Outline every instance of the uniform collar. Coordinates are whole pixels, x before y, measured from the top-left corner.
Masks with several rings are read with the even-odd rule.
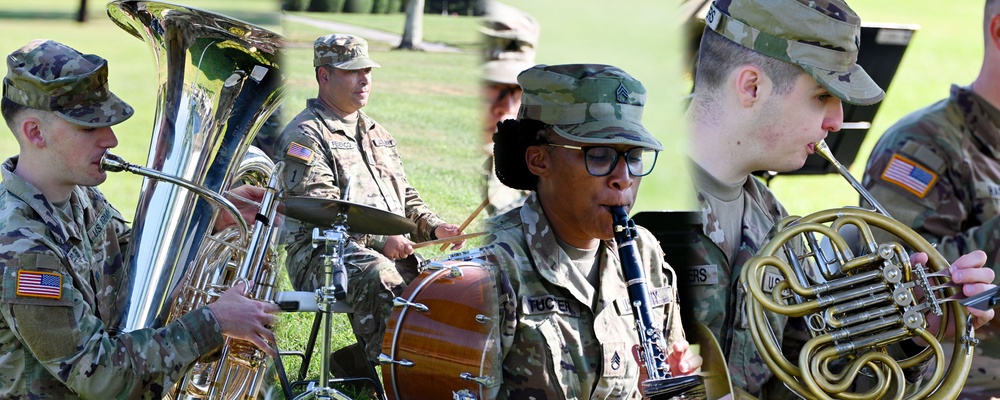
[[[950,101],[959,107],[972,136],[976,137],[992,154],[996,158],[1000,158],[1000,129],[998,125],[1000,121],[1000,111],[968,87],[952,85],[950,92]]]
[[[58,213],[53,205],[38,188],[29,183],[13,172],[17,164],[19,156],[13,156],[5,161],[0,168],[3,180],[3,188],[12,195],[16,197],[29,206],[45,224],[59,242],[65,243],[71,238],[81,238],[80,227],[70,221],[63,221],[57,218]],[[72,210],[81,197],[81,189],[78,185],[71,194],[69,199]]]
[[[312,98],[307,100],[307,107],[309,108],[325,121],[329,123],[330,129],[336,132],[340,132],[348,137],[352,137],[355,131],[355,127],[344,124],[342,119],[338,115],[328,108],[317,98]],[[358,118],[359,124],[364,124],[369,130],[374,128],[375,121],[367,116],[363,110],[358,110]]]

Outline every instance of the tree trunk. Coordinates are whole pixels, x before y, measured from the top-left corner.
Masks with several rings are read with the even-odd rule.
[[[80,0],[80,6],[79,11],[77,17],[77,22],[81,22],[82,23],[87,21],[87,0]]]
[[[422,19],[425,0],[408,0],[406,7],[406,20],[401,42],[397,48],[399,49],[420,50],[422,46]]]

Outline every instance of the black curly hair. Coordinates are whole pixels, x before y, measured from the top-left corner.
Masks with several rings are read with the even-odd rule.
[[[546,129],[548,125],[541,121],[530,119],[524,119],[518,120],[508,119],[497,123],[497,131],[493,134],[494,148],[494,166],[497,177],[504,185],[515,189],[535,191],[537,187],[538,177],[530,172],[526,164],[525,155],[526,151],[529,146],[547,143]]]

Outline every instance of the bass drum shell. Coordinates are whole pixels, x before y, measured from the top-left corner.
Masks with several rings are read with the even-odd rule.
[[[409,305],[395,307],[388,322],[382,349],[395,362],[382,364],[383,379],[387,396],[391,399],[440,399],[445,398],[478,399],[495,397],[501,382],[501,351],[499,337],[499,308],[495,270],[480,260],[450,260],[430,263],[408,287],[401,296]],[[419,311],[417,303],[427,307],[427,311]]]

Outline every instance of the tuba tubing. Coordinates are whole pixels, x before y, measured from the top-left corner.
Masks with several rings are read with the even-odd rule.
[[[873,206],[874,210],[851,208],[824,210],[802,217],[789,217],[779,222],[775,236],[744,265],[740,275],[740,286],[747,292],[746,309],[752,338],[766,364],[789,389],[805,399],[954,399],[958,397],[970,368],[975,340],[969,312],[958,302],[944,300],[956,294],[956,288],[937,284],[950,264],[928,241],[911,229],[893,219],[832,155],[823,141],[816,143],[816,152],[834,164],[846,180]],[[800,350],[798,360],[787,360],[776,338],[782,333],[772,331],[765,311],[789,317],[803,317],[812,337]],[[890,356],[889,346],[919,337],[929,344],[915,355],[900,359]],[[902,370],[919,366],[931,359],[931,376],[924,385],[907,388]],[[841,231],[846,226],[856,227],[863,245],[856,257]],[[955,327],[954,351],[947,365],[941,342],[950,324]],[[849,392],[852,384],[865,373],[871,375],[876,383],[867,392]],[[780,272],[784,279],[772,288],[772,293],[765,293],[762,286],[769,267]],[[881,229],[899,238],[902,243],[876,243],[871,228]],[[927,265],[911,265],[905,246],[929,256]],[[936,333],[928,331],[925,316],[928,312],[939,315],[942,321]],[[914,290],[920,290],[924,295],[919,303]]]

